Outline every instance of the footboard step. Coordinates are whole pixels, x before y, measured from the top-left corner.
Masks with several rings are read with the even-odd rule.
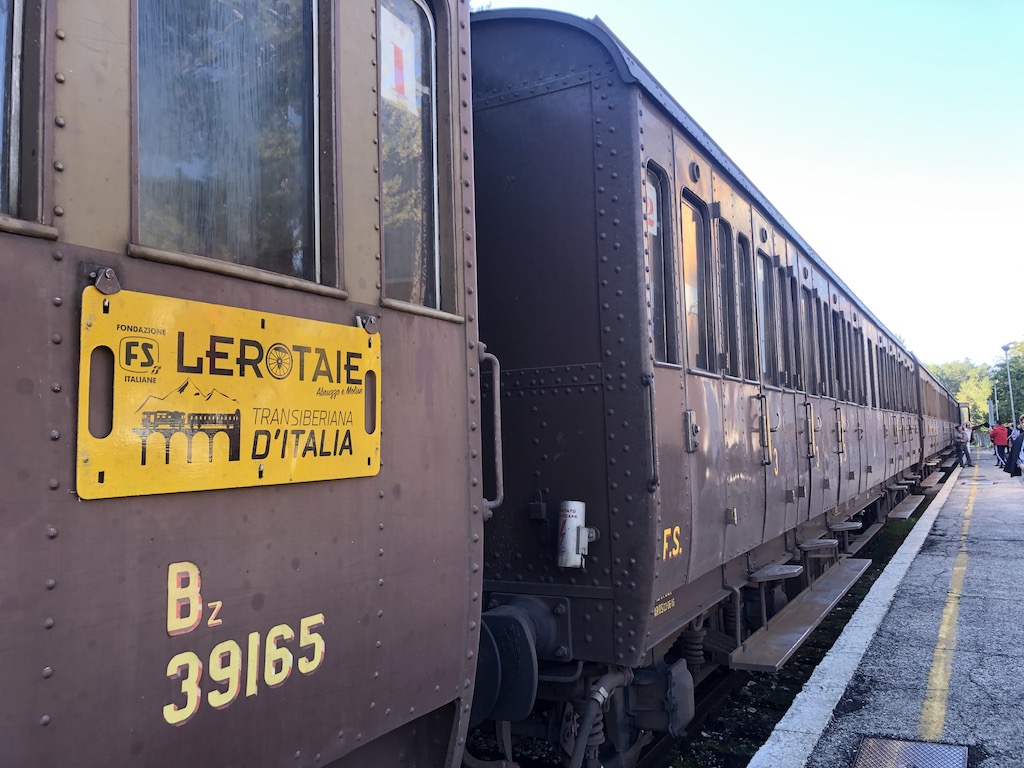
[[[778,671],[806,639],[814,629],[848,591],[870,565],[871,561],[867,559],[844,559],[819,578],[807,589],[790,602],[768,622],[767,626],[758,631],[730,654],[729,666],[734,669],[771,672]]]
[[[873,536],[879,532],[883,527],[884,523],[875,523],[870,526],[861,534],[856,537],[849,545],[847,550],[847,554],[851,555],[855,554],[870,541]]]
[[[926,497],[922,495],[911,495],[898,504],[893,510],[889,512],[888,517],[896,519],[908,519]]]
[[[936,486],[941,480],[943,476],[942,472],[937,471],[932,473],[924,480],[920,484],[922,488],[931,488]]]

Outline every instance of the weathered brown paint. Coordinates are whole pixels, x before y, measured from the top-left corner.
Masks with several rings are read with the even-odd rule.
[[[325,258],[338,260],[344,294],[324,295],[127,256],[138,229],[133,223],[134,41],[127,3],[49,1],[44,41],[42,197],[63,214],[43,213],[59,234],[56,240],[0,232],[0,320],[8,362],[0,375],[0,396],[6,404],[0,460],[4,627],[0,642],[7,655],[6,696],[0,710],[5,759],[16,765],[323,765],[367,746],[388,762],[411,752],[426,766],[459,760],[474,676],[483,542],[481,466],[475,377],[479,370],[473,270],[472,168],[468,72],[468,13],[464,4],[435,4],[438,41],[441,245],[455,271],[446,284],[457,296],[457,317],[440,319],[381,305],[375,15],[373,7],[338,2],[330,17],[336,72],[322,71],[322,92],[337,95],[333,145],[337,200],[336,231],[324,232]],[[383,347],[381,473],[371,478],[82,502],[74,493],[80,298],[89,277],[85,264],[109,266],[125,289],[355,326],[357,315],[376,316]],[[183,701],[180,682],[167,679],[168,661],[182,651],[194,651],[207,667],[214,644],[234,639],[247,659],[247,635],[259,631],[264,652],[271,627],[287,624],[296,635],[287,645],[299,659],[299,621],[323,612],[324,661],[307,677],[295,669],[283,685],[244,695],[221,712],[208,705],[209,669],[204,670],[200,712],[179,728],[164,722],[162,707]],[[185,560],[199,565],[206,608],[198,629],[172,638],[166,631],[168,565]]]

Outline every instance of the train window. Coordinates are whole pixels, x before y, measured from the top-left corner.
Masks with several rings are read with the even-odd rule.
[[[772,279],[771,263],[769,258],[763,251],[759,251],[755,263],[756,277],[759,344],[762,380],[766,383],[773,384],[778,383],[778,365],[776,339],[774,286]]]
[[[317,157],[314,64],[316,34],[312,0],[275,0],[262,7],[195,0],[150,0],[138,3],[138,221],[140,242],[153,247],[229,261],[308,280],[318,280],[314,220],[314,189]]]
[[[802,288],[800,300],[802,325],[801,330],[801,335],[803,343],[804,375],[803,387],[807,392],[818,393],[819,371],[818,359],[815,351],[813,301],[809,288]]]
[[[886,408],[892,411],[896,409],[896,362],[891,352],[885,356],[886,362]]]
[[[833,395],[838,399],[846,399],[846,372],[844,363],[843,344],[843,335],[842,318],[838,312],[831,312],[832,320],[832,337],[834,341],[833,351],[835,367],[835,381],[836,387]]]
[[[681,206],[681,235],[686,315],[687,338],[690,364],[697,368],[709,371],[716,371],[714,333],[713,271],[709,251],[707,247],[705,220],[702,212],[690,202],[684,199]]]
[[[792,305],[788,279],[786,275],[787,267],[779,266],[776,271],[778,287],[777,294],[777,301],[780,313],[781,368],[779,374],[779,383],[788,386],[795,386],[794,340],[791,336],[792,325]]]
[[[438,309],[449,303],[442,299],[438,233],[438,198],[436,152],[436,105],[435,34],[430,15],[417,0],[383,0],[380,22],[381,69],[380,104],[383,204],[384,292],[388,298]]]
[[[892,407],[889,378],[889,372],[888,355],[884,351],[880,351],[880,381],[882,402],[883,408],[888,409]]]
[[[851,349],[851,326],[845,319],[842,313],[839,313],[840,320],[839,331],[842,337],[842,353],[844,373],[844,380],[843,395],[845,400],[849,401],[853,401],[854,397],[855,377]]]
[[[862,405],[868,405],[868,396],[865,363],[865,347],[863,331],[860,327],[855,330],[855,357],[858,374],[858,402]]]
[[[803,383],[802,338],[800,316],[800,291],[798,281],[794,275],[790,274],[783,288],[787,295],[788,324],[790,329],[792,350],[791,357],[791,366],[789,376],[790,386],[795,389],[803,389]]]
[[[856,363],[855,338],[851,324],[847,322],[844,329],[845,338],[848,376],[848,398],[851,402],[855,402],[859,401],[859,373]]]
[[[851,376],[851,399],[859,404],[863,404],[862,397],[862,373],[861,366],[863,353],[858,330],[849,325],[848,330],[848,336],[850,344]]]
[[[675,364],[679,362],[675,292],[674,264],[671,253],[671,238],[664,212],[665,191],[667,187],[664,175],[650,165],[646,177],[645,215],[651,275],[651,310],[656,361]]]
[[[833,389],[832,365],[831,352],[831,330],[826,318],[827,308],[824,307],[820,298],[815,298],[815,309],[818,343],[819,374],[818,393],[824,396],[831,396]]]
[[[3,102],[3,129],[0,133],[0,212],[9,213],[14,212],[18,165],[16,158],[17,130],[19,105],[14,73],[5,69],[4,75],[0,83],[0,96]],[[10,63],[9,69],[13,69],[13,63],[20,59],[14,48],[19,38],[14,29],[19,26],[15,19],[15,0],[6,0],[0,4],[0,61]]]
[[[855,328],[851,324],[849,330],[852,383],[852,399],[859,404],[863,404],[863,373],[862,369],[863,359],[863,344],[859,329]]]
[[[47,4],[26,2],[22,0],[0,0],[0,63],[0,97],[3,107],[0,117],[0,212],[25,221],[43,221],[41,186],[40,116],[43,111],[42,72],[45,62],[40,50],[43,38],[41,31],[45,25]]]
[[[723,335],[723,351],[726,357],[726,370],[729,375],[739,378],[742,374],[741,362],[740,321],[740,314],[738,310],[737,291],[738,286],[737,269],[733,244],[731,227],[720,219],[718,236],[720,283],[723,301],[723,323],[727,326]]]
[[[887,378],[887,371],[886,358],[884,351],[881,347],[877,347],[876,352],[878,367],[877,367],[879,398],[879,407],[886,410],[889,406]]]
[[[881,373],[880,361],[878,357],[878,352],[873,343],[869,339],[868,344],[868,358],[870,369],[870,385],[872,404],[873,407],[881,408],[882,406],[879,384]],[[880,363],[876,368],[876,362]]]
[[[753,264],[750,243],[746,236],[741,234],[737,238],[737,258],[739,266],[739,278],[740,304],[742,312],[742,324],[741,328],[743,351],[743,367],[740,375],[752,380],[757,378],[757,369],[755,345],[756,341],[754,332],[755,326],[754,291]]]

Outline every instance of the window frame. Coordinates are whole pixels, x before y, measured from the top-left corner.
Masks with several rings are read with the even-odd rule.
[[[137,0],[131,4],[132,40],[131,63],[132,118],[131,139],[132,147],[131,240],[127,248],[128,255],[139,259],[174,265],[340,299],[348,299],[348,293],[344,288],[343,263],[337,238],[342,217],[338,205],[337,173],[341,166],[336,148],[339,142],[335,105],[338,83],[335,70],[337,54],[333,31],[337,20],[332,7],[325,8],[321,0],[310,0],[310,16],[303,21],[310,25],[310,47],[305,60],[310,66],[309,96],[311,107],[309,117],[310,160],[308,169],[311,198],[309,204],[310,238],[313,254],[313,279],[302,277],[205,255],[164,249],[145,244],[141,231],[142,203],[139,167],[141,152],[140,130],[141,126],[140,92],[142,87],[139,60],[141,51],[139,5],[144,0]]]
[[[759,370],[757,357],[758,343],[756,335],[756,327],[757,317],[755,297],[756,288],[754,271],[753,252],[750,238],[742,232],[736,236],[736,255],[739,266],[739,281],[740,301],[743,323],[741,330],[741,341],[743,353],[742,375],[745,381],[754,382],[759,381]]]
[[[754,272],[758,338],[759,367],[758,374],[763,384],[771,386],[779,386],[779,367],[777,321],[777,304],[775,295],[777,284],[772,257],[760,247],[755,253]]]
[[[709,217],[707,207],[701,200],[684,188],[680,196],[680,229],[677,261],[682,280],[683,309],[686,344],[686,360],[689,369],[714,376],[720,376],[717,358],[716,335],[716,293],[714,283],[715,268],[710,240]],[[689,221],[696,223],[693,239],[696,248],[693,263],[695,281],[692,285],[697,297],[697,310],[696,328],[691,330],[690,311],[690,288],[688,262],[686,248]],[[687,217],[686,210],[692,211],[692,216]]]
[[[743,379],[743,368],[741,356],[742,339],[740,294],[741,290],[737,260],[737,250],[734,246],[734,239],[731,225],[720,216],[717,220],[719,288],[722,304],[722,320],[723,330],[721,344],[726,359],[722,369],[728,377]]]
[[[46,7],[44,3],[32,3],[25,0],[8,0],[11,14],[9,29],[3,32],[10,44],[9,66],[3,69],[4,90],[0,95],[3,104],[0,125],[5,145],[0,145],[0,175],[4,176],[0,190],[0,230],[47,239],[57,239],[60,233],[45,221],[53,220],[44,201],[43,168],[47,165],[43,126],[49,124],[52,107],[43,96],[46,66],[44,48]]]
[[[442,230],[446,220],[442,215],[442,208],[446,207],[446,196],[442,194],[441,175],[442,129],[439,110],[442,93],[447,93],[447,89],[442,90],[444,72],[441,51],[442,32],[433,8],[423,0],[395,0],[395,2],[408,2],[418,7],[427,21],[430,33],[430,49],[428,58],[431,66],[431,112],[430,121],[432,145],[429,149],[431,157],[433,207],[433,276],[437,298],[433,305],[388,295],[387,262],[385,232],[387,225],[382,201],[381,212],[381,303],[390,308],[442,318],[462,321],[459,315],[461,304],[454,271],[454,260],[445,266]],[[384,182],[384,130],[378,130],[380,146],[380,182],[382,187]],[[377,81],[378,99],[383,100],[380,74]],[[378,48],[384,42],[378,23]],[[378,116],[384,111],[380,103]],[[378,60],[384,54],[379,50]],[[380,193],[383,202],[383,187]]]
[[[647,161],[644,171],[643,217],[644,221],[644,250],[649,270],[650,314],[652,351],[655,365],[680,368],[682,364],[679,340],[678,284],[673,232],[668,204],[671,200],[670,183],[667,172],[656,163]],[[660,244],[660,254],[655,253],[657,249],[649,225],[649,218],[652,212],[649,206],[652,185],[656,190],[657,223],[661,233],[657,237]],[[664,355],[659,357],[659,326],[664,333],[662,340]],[[660,304],[662,321],[658,322],[659,297],[657,287],[661,285]]]

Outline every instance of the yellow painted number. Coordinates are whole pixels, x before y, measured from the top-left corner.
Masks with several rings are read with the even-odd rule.
[[[259,669],[259,657],[260,653],[261,637],[259,632],[252,632],[248,637],[248,658],[246,682],[246,697],[254,696],[258,694]]]
[[[207,697],[208,702],[214,709],[224,709],[236,700],[241,690],[242,666],[241,650],[237,642],[229,640],[216,645],[210,653],[209,674],[210,679],[219,684],[227,684],[227,688],[223,690],[211,690]]]
[[[175,703],[164,705],[163,712],[165,721],[174,726],[181,726],[188,722],[198,711],[202,697],[200,688],[203,666],[202,662],[194,652],[184,652],[176,655],[169,661],[166,672],[168,678],[172,680],[181,680],[181,691],[185,696],[186,704],[182,707],[178,707]]]
[[[286,623],[273,626],[264,636],[258,631],[250,632],[244,643],[246,649],[244,655],[241,642],[226,640],[214,646],[209,655],[208,676],[211,681],[205,693],[208,704],[213,709],[226,709],[241,697],[252,697],[258,695],[261,683],[269,688],[278,688],[288,680],[295,666],[302,675],[313,674],[322,664],[325,657],[325,640],[318,630],[325,625],[324,613],[302,617],[299,622],[299,651],[294,653],[287,645],[295,640],[295,630]],[[176,654],[167,665],[166,675],[171,681],[179,681],[185,704],[169,703],[162,708],[165,721],[174,726],[184,725],[199,711],[205,692],[201,688],[204,662],[192,651]],[[178,576],[183,568],[169,575],[170,594],[168,620],[169,630],[173,620],[183,624],[198,616],[202,605],[198,600],[198,571],[187,574],[189,583],[183,586]],[[178,600],[182,590],[191,590],[195,588],[184,601],[190,608],[186,611],[180,611]]]
[[[293,656],[289,648],[277,645],[281,641],[288,642],[294,639],[294,632],[289,626],[281,624],[272,628],[267,636],[265,659],[264,679],[267,686],[271,688],[276,688],[283,684],[291,674],[293,663]]]
[[[304,675],[313,674],[324,660],[325,652],[325,644],[323,639],[315,630],[324,626],[325,620],[323,612],[315,615],[302,618],[300,622],[300,649],[305,649],[312,646],[312,654],[310,658],[303,656],[299,657],[297,664],[300,673]]]

